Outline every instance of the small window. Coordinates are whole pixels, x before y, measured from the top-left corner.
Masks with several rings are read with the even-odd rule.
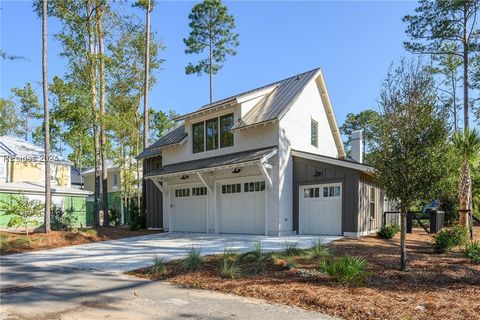
[[[375,189],[376,188],[372,187],[370,189],[370,217],[373,221],[375,218],[375,199],[376,201],[375,193]]]
[[[241,191],[241,184],[229,184],[227,185],[222,185],[222,192],[223,194],[240,193]]]
[[[175,192],[175,197],[186,197],[190,196],[190,189],[188,188],[184,188],[180,189],[176,189]]]
[[[340,186],[332,186],[328,187],[324,187],[323,190],[323,197],[337,197],[341,195],[341,190]]]
[[[231,129],[233,126],[234,118],[233,114],[229,114],[224,116],[220,117],[220,147],[222,148],[226,147],[233,146],[234,142],[234,138],[233,131],[232,133]]]
[[[113,187],[118,187],[119,182],[118,179],[119,181],[118,176],[118,174],[114,174],[113,177]]]
[[[207,194],[207,188],[205,187],[195,187],[197,188],[192,188],[192,196],[203,196]]]
[[[258,182],[254,182],[244,183],[244,192],[253,192],[264,191],[265,189],[265,183],[264,181],[260,181]]]
[[[218,149],[218,118],[217,118],[206,121],[206,149],[207,151],[211,150]]]
[[[204,122],[200,122],[192,125],[192,129],[193,153],[204,152],[205,150],[205,143]]]
[[[318,124],[316,121],[312,120],[311,121],[311,144],[316,147],[318,147]]]

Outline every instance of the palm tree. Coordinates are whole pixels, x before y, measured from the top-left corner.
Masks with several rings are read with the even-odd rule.
[[[45,156],[45,211],[44,215],[45,233],[51,232],[50,225],[51,190],[50,183],[50,137],[49,118],[48,95],[47,59],[47,0],[42,0],[42,69],[43,91],[44,112]]]
[[[468,211],[470,210],[472,182],[471,175],[471,171],[472,169],[480,158],[480,133],[475,129],[471,130],[467,127],[463,133],[459,132],[456,132],[453,137],[453,144],[456,150],[461,155],[461,162],[459,182],[459,191],[460,207],[459,224],[468,228],[469,224]]]

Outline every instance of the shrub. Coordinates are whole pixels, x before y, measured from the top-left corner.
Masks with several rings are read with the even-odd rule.
[[[4,211],[3,215],[12,216],[9,220],[7,224],[8,229],[9,228],[13,227],[17,228],[23,226],[27,235],[29,234],[28,230],[28,226],[38,222],[39,218],[43,216],[44,212],[44,204],[37,200],[31,200],[22,194],[18,196],[11,197],[11,202],[0,201],[0,210]]]
[[[378,232],[377,233],[378,236],[383,239],[391,239],[400,231],[400,227],[398,225],[394,224],[386,226],[382,226]]]
[[[298,255],[302,250],[298,248],[298,244],[295,242],[285,242],[285,248],[284,252],[286,256],[291,257],[291,256]]]
[[[334,280],[338,282],[343,284],[358,283],[363,283],[365,278],[368,274],[365,270],[367,266],[367,260],[363,258],[359,257],[345,256],[339,259],[330,259],[324,260],[320,263],[319,270],[327,275]]]
[[[88,229],[84,231],[83,232],[89,236],[93,237],[97,237],[98,235],[98,231],[95,229]]]
[[[468,230],[464,227],[460,225],[454,225],[454,226],[442,230],[438,233],[435,236],[434,248],[435,252],[440,253],[444,253],[450,250],[454,247],[462,245],[466,243],[468,239]]]
[[[234,279],[235,278],[239,277],[241,274],[241,269],[239,264],[239,260],[237,256],[232,250],[226,249],[225,248],[220,264],[220,276],[224,278]]]
[[[182,261],[182,265],[185,270],[197,270],[199,267],[201,263],[201,252],[200,248],[195,248],[193,245],[191,248],[187,250],[187,257]]]
[[[309,257],[318,259],[329,255],[330,254],[329,249],[326,245],[322,244],[320,241],[316,241],[313,246],[309,249],[307,253]]]
[[[65,230],[72,230],[78,219],[75,215],[73,208],[70,208],[64,211],[59,207],[53,204],[52,203],[51,216],[51,226],[52,230],[58,231]]]
[[[167,270],[166,269],[166,262],[164,258],[160,256],[156,255],[153,258],[153,264],[150,268],[150,273],[155,274],[165,275]]]
[[[480,241],[473,241],[466,244],[464,254],[465,252],[466,257],[467,257],[473,262],[477,264],[480,264]]]
[[[10,249],[9,237],[7,236],[1,235],[0,240],[0,254],[3,255],[7,254]]]
[[[121,210],[117,210],[119,209],[115,207],[110,209],[109,218],[110,223],[114,225],[113,226],[117,227],[120,223],[121,216],[120,211]]]
[[[135,231],[138,230],[139,226],[139,218],[140,212],[138,206],[133,202],[135,201],[131,201],[129,206],[128,208],[129,224],[129,228],[131,231]]]

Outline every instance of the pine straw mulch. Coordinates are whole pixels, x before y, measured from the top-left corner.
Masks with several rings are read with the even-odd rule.
[[[185,287],[214,290],[237,295],[262,299],[269,301],[321,312],[346,319],[480,319],[480,265],[476,265],[464,258],[459,249],[447,254],[434,254],[431,248],[432,237],[421,230],[417,230],[407,236],[408,269],[405,273],[398,270],[399,250],[399,238],[388,240],[382,240],[373,235],[357,239],[342,239],[327,245],[335,256],[340,256],[345,254],[365,257],[369,263],[368,270],[370,274],[363,285],[342,285],[334,283],[324,275],[316,271],[319,262],[306,259],[296,259],[296,269],[287,270],[280,265],[270,264],[261,275],[246,275],[234,280],[224,279],[218,276],[220,256],[208,256],[203,259],[201,270],[194,272],[183,272],[179,261],[168,263],[166,276],[150,275],[143,268],[129,273],[140,277],[154,279],[165,279],[176,285]],[[476,239],[480,239],[480,227],[475,229]]]
[[[2,254],[9,254],[50,249],[62,247],[82,244],[102,241],[119,239],[129,237],[140,236],[160,232],[158,231],[142,230],[132,231],[125,227],[100,227],[98,228],[85,228],[74,231],[53,231],[47,234],[43,233],[32,233],[27,236],[23,233],[4,232],[0,232],[0,238],[2,238]]]

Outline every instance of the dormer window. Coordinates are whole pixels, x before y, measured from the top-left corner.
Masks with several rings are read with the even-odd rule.
[[[232,130],[234,119],[234,114],[230,114],[197,123],[192,125],[192,133],[193,153],[197,153],[207,151],[233,146],[234,142],[234,136]]]

